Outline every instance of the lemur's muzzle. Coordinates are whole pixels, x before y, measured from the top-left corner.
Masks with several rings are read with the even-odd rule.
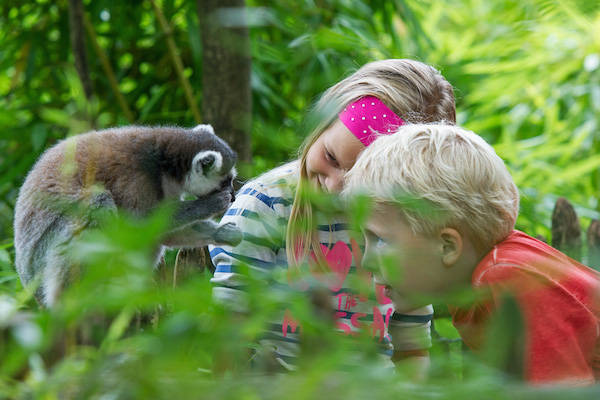
[[[235,191],[233,185],[233,176],[229,176],[221,182],[220,186],[220,190],[225,190],[229,188],[231,196],[231,202],[235,201]]]

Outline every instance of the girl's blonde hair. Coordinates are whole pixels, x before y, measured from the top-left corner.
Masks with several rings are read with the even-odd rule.
[[[448,82],[435,68],[417,61],[406,59],[389,59],[368,63],[348,77],[326,90],[314,107],[312,117],[319,121],[300,149],[300,175],[286,234],[286,252],[289,265],[293,267],[306,258],[311,249],[320,263],[324,262],[324,255],[320,245],[313,211],[308,193],[309,189],[306,161],[308,150],[326,129],[336,120],[339,113],[348,104],[366,96],[374,96],[378,98],[407,123],[420,123],[442,121],[451,124],[455,124],[455,104],[452,86]]]
[[[346,183],[343,195],[347,196],[352,193],[362,193],[374,199],[375,204],[395,204],[404,219],[414,232],[431,235],[445,227],[452,227],[467,235],[479,250],[486,251],[507,237],[513,229],[518,214],[519,196],[516,186],[502,159],[497,155],[492,147],[476,134],[456,126],[430,124],[426,125],[403,125],[396,134],[383,136],[374,141],[360,156],[354,166],[345,176]]]

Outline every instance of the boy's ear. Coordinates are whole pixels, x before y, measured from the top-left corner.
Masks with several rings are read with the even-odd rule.
[[[442,261],[445,267],[452,267],[459,259],[462,254],[463,250],[463,242],[461,234],[455,229],[451,228],[443,228],[440,232],[439,236],[441,240],[442,244]]]

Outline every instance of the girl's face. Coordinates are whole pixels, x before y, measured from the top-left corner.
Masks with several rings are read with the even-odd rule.
[[[309,179],[320,186],[324,190],[332,193],[336,193],[342,191],[344,174],[353,166],[359,154],[365,147],[345,126],[339,119],[327,129],[322,134],[312,145],[308,151],[306,159],[306,166]]]

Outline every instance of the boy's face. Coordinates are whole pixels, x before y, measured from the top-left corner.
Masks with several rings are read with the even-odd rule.
[[[373,212],[365,227],[366,246],[363,264],[368,267],[374,267],[381,275],[386,284],[391,287],[391,295],[397,308],[404,308],[409,309],[429,303],[428,298],[443,291],[447,281],[448,268],[442,262],[444,251],[444,241],[437,237],[414,233],[399,212],[392,205],[381,205]]]

